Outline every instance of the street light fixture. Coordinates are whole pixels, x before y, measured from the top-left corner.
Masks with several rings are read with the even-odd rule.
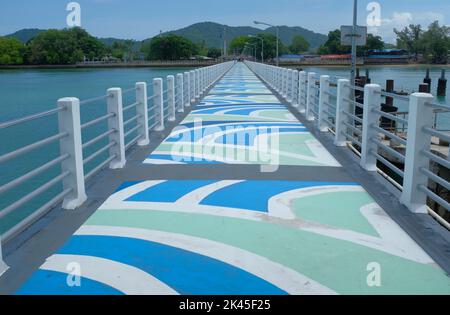
[[[279,66],[279,27],[274,25],[272,25],[268,23],[258,21],[254,21],[254,24],[259,25],[263,25],[271,27],[275,27],[276,29],[277,42],[276,45],[276,52],[277,58],[276,65]]]
[[[262,48],[261,53],[261,60],[263,64],[264,62],[264,39],[260,37],[252,35],[249,35],[250,38],[257,38],[261,40],[261,44]]]

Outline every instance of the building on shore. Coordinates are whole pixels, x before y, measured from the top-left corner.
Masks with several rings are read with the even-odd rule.
[[[408,64],[411,60],[411,56],[406,50],[398,49],[384,49],[382,50],[369,50],[365,59],[365,64]]]

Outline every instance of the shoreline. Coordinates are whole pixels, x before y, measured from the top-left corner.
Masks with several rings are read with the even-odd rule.
[[[216,61],[212,62],[211,61],[205,62],[187,62],[170,61],[166,62],[154,62],[132,63],[102,64],[84,64],[62,65],[0,65],[0,70],[16,70],[39,69],[98,69],[105,68],[103,69],[114,68],[174,68],[185,67],[190,68],[207,66],[218,63]],[[412,64],[399,64],[386,63],[382,64],[359,64],[358,68],[375,68],[384,67],[403,68],[446,69],[450,69],[450,64],[444,64],[440,65],[434,64],[422,64],[418,63]],[[351,66],[346,64],[300,63],[290,63],[288,64],[279,64],[283,67],[307,67],[330,68],[347,68]]]
[[[216,64],[219,62],[177,62],[179,61],[173,62],[169,61],[167,62],[159,62],[127,63],[105,64],[81,64],[59,65],[0,65],[0,70],[10,70],[43,69],[80,69],[119,68],[176,68],[185,67],[189,68],[200,67],[204,67]]]

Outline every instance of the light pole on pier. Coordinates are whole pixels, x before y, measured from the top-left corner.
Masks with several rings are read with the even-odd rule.
[[[257,49],[257,45],[255,44],[247,43],[246,46],[249,47],[247,46],[252,46],[252,52],[251,52],[255,59],[256,62]]]
[[[275,27],[276,29],[276,35],[277,39],[276,48],[276,54],[277,58],[276,65],[279,66],[279,27],[274,25],[273,25],[263,22],[258,21],[254,21],[254,24],[259,25],[265,25],[271,27]]]
[[[262,46],[261,55],[261,62],[264,63],[264,39],[261,37],[255,36],[253,35],[249,35],[250,38],[257,38],[261,40],[261,48]]]
[[[350,80],[351,84],[353,85],[355,84],[356,74],[357,53],[357,40],[356,36],[357,30],[357,17],[358,1],[354,0],[353,17],[353,34],[351,40],[352,38],[351,44],[352,42],[352,60]]]

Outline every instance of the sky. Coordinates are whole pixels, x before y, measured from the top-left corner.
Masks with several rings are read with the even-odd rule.
[[[81,26],[97,37],[111,37],[141,40],[152,37],[160,32],[175,30],[198,22],[211,21],[233,26],[250,26],[254,20],[260,20],[275,25],[299,26],[324,34],[343,25],[348,25],[352,23],[353,0],[201,0],[77,0],[81,8]],[[427,25],[436,20],[443,24],[450,25],[450,0],[378,0],[380,15],[376,14],[377,10],[371,14],[366,8],[373,0],[359,0],[358,23],[367,26],[367,17],[371,17],[369,31],[381,36],[388,42],[395,42],[394,28],[401,28],[411,23]],[[16,0],[12,1],[0,0],[0,35],[6,35],[24,28],[38,28],[42,29],[67,27],[66,20],[68,13],[65,6],[72,1],[60,0]]]

